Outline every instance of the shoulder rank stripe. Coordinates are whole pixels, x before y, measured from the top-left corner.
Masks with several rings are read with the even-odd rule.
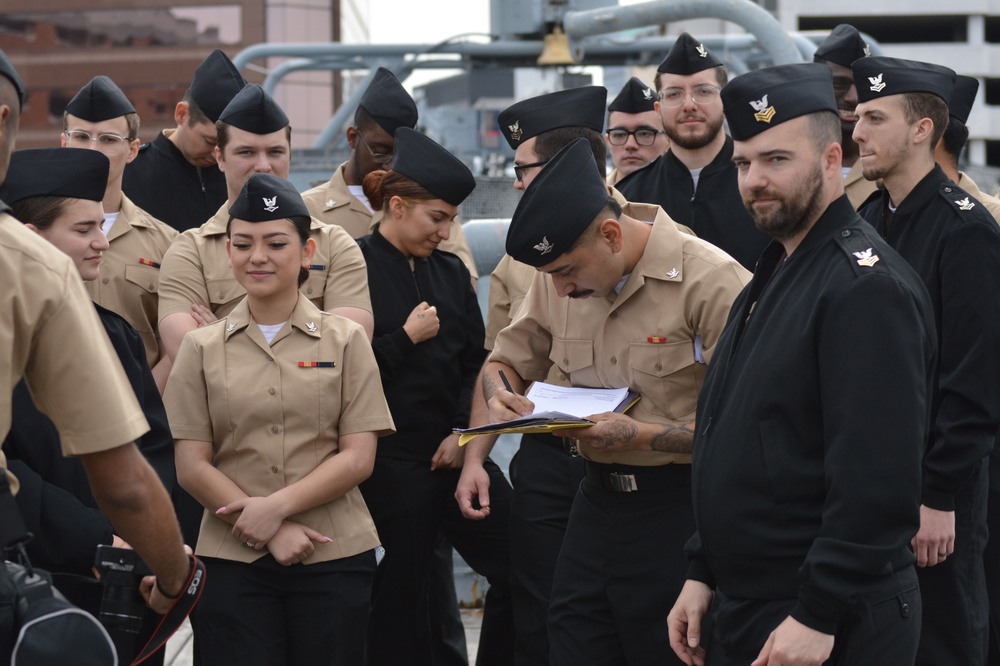
[[[647,337],[647,342],[655,344],[663,344],[667,342],[667,339],[664,337],[655,336]]]
[[[143,258],[140,258],[139,261],[140,264],[147,265],[156,268],[160,268],[160,263],[155,262],[151,260]]]
[[[335,362],[329,361],[330,362],[312,361],[303,361],[298,363],[298,367],[302,368],[321,367],[335,367]]]
[[[328,267],[324,264],[312,264],[309,266],[309,270],[320,271],[324,271]]]

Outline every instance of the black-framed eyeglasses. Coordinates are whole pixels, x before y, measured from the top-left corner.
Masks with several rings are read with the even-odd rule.
[[[652,128],[643,127],[633,131],[629,131],[621,128],[609,129],[606,133],[610,144],[614,146],[621,146],[626,144],[631,135],[635,141],[639,146],[649,146],[653,144],[657,136],[665,132]]]
[[[371,157],[377,164],[382,165],[392,161],[393,156],[392,154],[378,153],[374,152],[365,140],[363,135],[359,130],[358,135],[361,142],[369,153]]]
[[[548,163],[549,160],[546,160],[537,162],[526,164],[521,165],[515,164],[513,168],[514,168],[515,176],[518,181],[523,181],[523,172],[525,169],[542,166]]]
[[[111,150],[117,149],[132,140],[130,138],[112,133],[103,133],[96,136],[85,130],[67,130],[63,132],[67,139],[67,144],[71,147],[78,147],[89,148],[94,141],[100,149]]]
[[[836,95],[844,95],[855,83],[853,78],[840,76],[833,76],[833,88]]]
[[[674,108],[683,105],[689,95],[696,104],[708,104],[715,100],[719,95],[721,88],[718,86],[708,84],[696,85],[690,92],[680,88],[669,88],[659,91],[658,96],[663,105],[670,108]]]

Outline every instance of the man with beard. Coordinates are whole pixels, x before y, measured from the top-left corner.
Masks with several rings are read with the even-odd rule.
[[[948,178],[934,160],[934,149],[949,122],[947,101],[951,96],[955,78],[953,70],[936,65],[892,58],[870,57],[852,64],[856,80],[861,81],[854,139],[859,144],[864,178],[883,179],[886,189],[871,196],[858,212],[914,267],[927,286],[934,304],[940,352],[931,407],[931,430],[925,442],[919,531],[913,541],[925,611],[917,664],[983,664],[987,655],[988,613],[982,557],[986,540],[987,460],[1000,424],[1000,291],[992,287],[1000,270],[1000,229],[985,207]]]
[[[688,544],[689,578],[667,620],[671,646],[686,664],[798,665],[912,664],[920,629],[920,600],[909,543],[919,523],[920,459],[927,427],[934,354],[933,308],[918,275],[855,213],[843,192],[839,120],[828,68],[810,63],[775,67],[741,75],[723,89],[722,97],[733,138],[740,193],[756,225],[774,239],[761,256],[753,281],[736,300],[700,394],[692,480],[697,531]],[[713,601],[713,629],[703,637],[701,623]]]
[[[590,416],[598,424],[571,432],[585,461],[585,479],[578,484],[554,573],[548,619],[549,665],[675,664],[662,626],[670,601],[680,589],[686,567],[682,546],[693,529],[690,502],[690,448],[700,383],[733,298],[750,276],[735,260],[706,242],[681,232],[659,207],[629,203],[628,213],[610,196],[587,140],[580,137],[555,154],[533,179],[516,208],[505,244],[509,256],[536,269],[530,288],[512,323],[500,332],[483,373],[483,394],[489,404],[491,422],[502,422],[531,412],[533,404],[522,396],[527,380],[544,380],[553,365],[575,386],[632,389],[643,397],[628,414],[606,413]],[[501,370],[516,393],[502,389]]]
[[[723,63],[688,33],[682,33],[658,68],[654,81],[660,100],[655,104],[672,145],[666,154],[621,180],[616,186],[628,201],[659,204],[672,219],[691,228],[698,236],[727,252],[751,271],[769,238],[755,228],[741,201],[736,182],[736,170],[732,162],[732,141],[723,131],[723,111],[719,91],[726,83],[728,75]]]
[[[870,49],[856,28],[848,24],[839,24],[817,48],[813,60],[830,68],[833,76],[833,87],[841,124],[842,168],[845,192],[853,207],[857,208],[862,203],[877,189],[875,183],[864,178],[862,173],[858,147],[852,136],[857,117],[855,113],[858,97],[851,65],[854,61],[871,55]]]

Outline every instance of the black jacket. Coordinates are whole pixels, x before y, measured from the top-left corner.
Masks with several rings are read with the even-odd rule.
[[[617,183],[616,187],[628,201],[659,204],[675,222],[689,226],[698,237],[709,242],[725,251],[747,269],[753,271],[757,260],[770,238],[758,229],[743,204],[738,188],[736,166],[732,163],[733,141],[727,136],[723,147],[710,164],[703,167],[696,192],[690,170],[670,151]]]
[[[189,163],[180,150],[161,132],[152,142],[142,144],[135,160],[126,167],[122,183],[123,192],[139,207],[170,226],[180,231],[199,227],[215,214],[228,197],[225,176],[216,165],[204,168],[197,167]]]
[[[935,348],[932,304],[917,274],[855,213],[845,195],[831,205],[788,259],[777,241],[765,250],[753,280],[735,301],[699,397],[698,427],[693,447],[693,494],[697,532],[688,545],[689,577],[716,586],[729,597],[751,599],[798,599],[791,615],[806,625],[833,634],[838,620],[860,596],[879,588],[893,571],[913,564],[909,543],[919,526],[920,460],[928,426],[931,382]]]
[[[915,186],[887,221],[889,192],[875,192],[858,211],[922,277],[933,302],[940,351],[931,414],[932,422],[924,463],[923,504],[938,510],[955,510],[955,493],[991,452],[1000,424],[1000,278],[1000,229],[988,211],[949,179],[937,166]]]
[[[35,407],[26,383],[22,380],[15,389],[13,396],[11,429],[2,447],[21,486],[16,501],[28,529],[36,536],[27,546],[33,564],[51,571],[89,575],[97,544],[111,544],[113,531],[109,522],[97,508],[84,468],[78,459],[62,456],[58,431],[50,419]],[[137,441],[138,446],[170,493],[175,483],[173,444],[165,410],[147,362],[144,346],[137,332],[120,316],[95,304],[98,314],[122,365],[151,429]]]
[[[472,288],[468,270],[455,255],[436,249],[428,258],[414,258],[414,271],[405,256],[383,237],[376,228],[373,233],[358,240],[367,264],[369,285],[374,317],[374,334],[372,344],[381,375],[384,390],[397,432],[378,441],[378,456],[430,461],[440,444],[455,427],[467,427],[474,384],[485,357],[483,320],[476,295]],[[422,300],[436,307],[441,329],[435,337],[414,345],[402,327],[410,313]]]

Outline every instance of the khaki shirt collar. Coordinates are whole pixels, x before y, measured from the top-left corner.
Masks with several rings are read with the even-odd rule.
[[[108,234],[108,240],[110,241],[127,233],[134,227],[153,228],[153,223],[149,220],[150,215],[134,204],[128,197],[123,194],[121,207],[117,217]]]
[[[348,163],[344,161],[334,172],[330,179],[326,184],[323,193],[323,212],[333,210],[348,205],[355,211],[369,216],[372,214],[363,203],[351,194],[344,175]]]
[[[273,340],[271,344],[289,335],[291,327],[297,329],[311,337],[321,338],[321,322],[322,312],[308,299],[299,294],[295,306],[287,324]],[[225,327],[224,339],[227,343],[231,337],[245,330],[250,337],[265,349],[269,347],[265,342],[258,326],[249,327],[251,323],[257,324],[253,321],[249,308],[248,302],[245,297],[223,320]]]
[[[627,203],[623,208],[623,213],[645,222],[652,222],[652,230],[643,253],[633,272],[648,278],[681,283],[683,279],[683,240],[680,232],[660,206],[651,204]]]
[[[225,234],[228,223],[229,217],[228,209],[230,204],[226,201],[213,216],[200,227],[201,234],[207,236],[214,235]]]

